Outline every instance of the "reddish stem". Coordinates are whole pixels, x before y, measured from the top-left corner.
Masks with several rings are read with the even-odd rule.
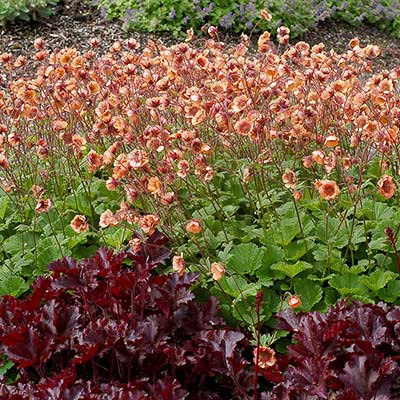
[[[395,253],[396,261],[399,274],[400,272],[400,257],[397,249],[396,242],[397,241],[391,228],[392,227],[387,227],[386,230],[386,234],[391,245],[392,246]]]

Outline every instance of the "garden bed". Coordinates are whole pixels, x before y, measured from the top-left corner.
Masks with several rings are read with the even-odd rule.
[[[249,37],[219,34],[214,27],[207,27],[204,37],[178,40],[166,35],[124,33],[119,23],[105,22],[99,13],[79,3],[64,1],[53,20],[8,26],[3,33],[0,46],[0,374],[0,397],[9,400],[33,399],[60,398],[198,400],[272,400],[329,399],[345,400],[398,399],[400,395],[399,335],[400,273],[399,131],[400,116],[398,40],[366,27],[353,29],[341,23],[327,23],[290,44],[284,27],[277,32],[278,46],[266,32]],[[263,19],[273,18],[264,10]]]

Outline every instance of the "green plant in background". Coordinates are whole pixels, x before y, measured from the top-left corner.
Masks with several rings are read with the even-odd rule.
[[[213,1],[199,0],[189,1],[185,0],[181,1],[171,0],[166,1],[156,0],[96,0],[95,4],[111,19],[116,18],[123,20],[125,28],[147,32],[168,32],[178,36],[185,33],[187,29],[192,28],[199,34],[202,26],[207,24],[238,33],[243,31],[249,32],[256,28],[257,32],[267,29],[274,30],[282,25],[289,26],[291,30],[293,39],[314,26],[318,22],[323,20],[330,16],[330,10],[324,7],[325,2],[312,0],[283,2],[278,0],[264,1],[257,0],[227,1],[217,0]],[[266,8],[273,14],[273,19],[269,24],[265,21],[259,21],[259,11]]]
[[[392,33],[397,37],[400,37],[400,2],[397,0],[349,0],[331,1],[327,0],[328,6],[335,9],[334,18],[338,20],[346,22],[353,25],[371,24]]]
[[[19,20],[25,21],[34,20],[40,17],[48,17],[54,14],[54,7],[58,4],[60,0],[2,0],[0,3],[0,26],[8,22],[13,22]]]
[[[175,36],[179,36],[185,33],[187,29],[192,28],[199,34],[202,26],[207,24],[236,33],[245,32],[250,32],[255,28],[256,32],[267,30],[275,32],[278,27],[283,26],[290,28],[292,39],[298,37],[327,19],[332,18],[355,25],[369,23],[386,30],[397,36],[400,36],[400,5],[398,0],[342,0],[338,1],[322,0],[223,0],[210,1],[206,0],[183,1],[169,0],[165,1],[157,0],[95,0],[94,2],[108,18],[112,19],[116,18],[124,21],[124,28],[146,32],[169,32]],[[257,22],[259,13],[262,9],[267,9],[272,15],[272,20],[267,23],[266,21]]]

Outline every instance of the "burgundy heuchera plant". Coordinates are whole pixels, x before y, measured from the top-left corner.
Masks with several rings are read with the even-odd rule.
[[[217,302],[211,297],[206,305],[194,302],[194,294],[189,290],[197,277],[197,273],[155,275],[154,269],[171,255],[165,246],[166,238],[156,231],[138,252],[126,251],[114,255],[112,251],[102,248],[91,258],[81,261],[76,261],[68,257],[50,264],[51,276],[37,278],[32,287],[32,293],[22,300],[7,295],[0,300],[0,352],[14,362],[21,378],[13,385],[0,381],[0,399],[169,399],[250,399],[253,381],[248,362],[239,354],[247,344],[244,334],[226,328],[222,319],[217,316]],[[132,268],[125,263],[131,259]]]
[[[400,400],[400,307],[380,303],[376,305],[342,301],[330,308],[326,314],[316,312],[296,314],[292,309],[281,312],[279,328],[292,332],[295,343],[289,347],[289,366],[283,376],[283,380],[274,387],[272,400],[318,400],[322,399],[349,400]]]

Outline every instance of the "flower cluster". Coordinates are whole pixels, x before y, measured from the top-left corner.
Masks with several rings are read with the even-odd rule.
[[[339,248],[342,252],[331,252],[332,240],[328,240],[355,223],[347,219],[355,215],[365,196],[395,204],[397,191],[398,140],[400,119],[399,68],[372,75],[371,61],[381,53],[377,46],[361,44],[357,38],[350,41],[347,52],[326,51],[323,44],[311,46],[304,42],[288,45],[290,29],[283,27],[278,28],[279,46],[272,44],[268,30],[258,37],[256,53],[249,51],[249,39],[245,34],[236,46],[228,49],[218,39],[217,28],[208,26],[209,39],[199,48],[189,41],[168,47],[151,41],[142,49],[136,40],[116,41],[104,55],[96,54],[97,39],[90,40],[91,49],[82,54],[72,47],[50,52],[41,38],[35,41],[36,52],[31,61],[5,53],[0,55],[0,69],[9,78],[0,94],[0,187],[20,215],[19,222],[33,232],[32,243],[36,240],[37,226],[45,228],[47,237],[53,234],[54,241],[47,240],[43,248],[59,247],[61,255],[72,253],[71,249],[86,241],[89,245],[75,253],[87,252],[91,244],[105,243],[117,247],[139,248],[144,240],[160,228],[170,239],[177,254],[172,267],[180,276],[191,263],[202,269],[216,286],[225,284],[237,272],[245,281],[251,274],[257,281],[265,250],[260,243],[279,247],[274,267],[291,278],[322,260],[314,245],[340,259],[341,264],[353,263],[357,244],[368,241],[373,234],[367,231],[359,235],[353,247],[350,236],[356,231],[349,228],[349,237]],[[293,204],[296,214],[285,227],[287,210],[275,210],[283,203]],[[248,252],[254,252],[252,263],[242,262]],[[322,219],[326,226],[321,234],[318,224]],[[326,268],[330,268],[337,260],[328,259]],[[272,230],[280,230],[284,235],[278,238]],[[271,15],[265,10],[263,17],[267,22]],[[349,213],[349,204],[354,206],[354,213]],[[281,279],[279,272],[270,279]],[[129,241],[134,231],[139,235]]]
[[[37,64],[35,77],[11,80],[1,94],[0,105],[1,141],[0,166],[4,175],[2,186],[4,190],[29,190],[17,177],[16,163],[29,159],[42,174],[28,177],[27,182],[45,188],[50,172],[47,167],[59,159],[61,173],[68,173],[72,163],[83,172],[104,176],[108,190],[118,190],[131,203],[145,195],[153,203],[156,214],[162,214],[161,209],[177,205],[179,188],[192,176],[208,185],[215,173],[214,157],[222,151],[237,158],[247,158],[249,162],[274,162],[273,149],[291,149],[303,158],[303,166],[313,172],[307,176],[292,168],[282,174],[283,184],[290,189],[313,185],[324,199],[333,200],[343,191],[351,191],[360,185],[351,174],[351,167],[358,163],[365,167],[376,153],[387,158],[396,147],[400,114],[397,93],[398,71],[384,72],[361,83],[360,74],[370,71],[370,58],[378,56],[380,49],[371,45],[362,47],[356,38],[350,44],[350,50],[343,54],[325,53],[323,44],[312,47],[302,41],[278,54],[269,43],[269,32],[264,32],[258,40],[259,58],[246,57],[247,45],[243,41],[230,52],[225,52],[223,44],[210,39],[202,50],[183,43],[168,48],[151,43],[138,54],[136,41],[116,42],[102,58],[96,58],[92,49],[81,56],[75,49],[65,49],[50,54],[42,43],[34,57]],[[0,61],[4,69],[13,72],[23,69],[26,61],[8,54],[1,54]],[[395,181],[387,173],[376,183],[385,199],[395,194]],[[108,209],[101,217],[101,226],[115,225],[127,219],[112,215]],[[38,213],[48,212],[52,204],[51,199],[39,198],[36,208]],[[73,225],[76,231],[85,231],[88,225],[75,219]],[[190,231],[200,231],[191,221],[186,228]],[[282,28],[279,32],[283,41],[286,34]],[[252,150],[250,156],[245,152],[248,145]],[[335,173],[336,179],[326,179]]]

